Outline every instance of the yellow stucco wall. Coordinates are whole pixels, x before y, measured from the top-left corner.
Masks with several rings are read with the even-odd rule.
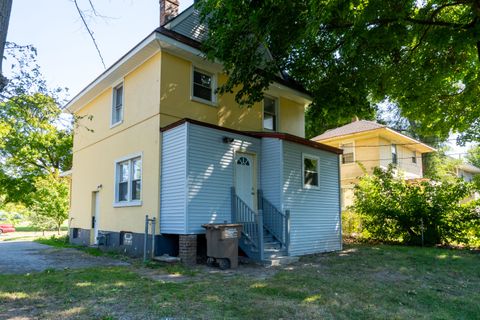
[[[263,107],[261,102],[250,108],[240,108],[234,100],[234,94],[219,96],[215,106],[198,102],[191,99],[192,62],[162,51],[153,56],[133,71],[116,81],[112,82],[111,86],[79,110],[76,114],[83,117],[75,130],[72,187],[71,228],[91,229],[93,191],[99,191],[100,200],[98,221],[100,230],[117,231],[127,231],[143,233],[145,214],[157,216],[160,208],[159,193],[161,138],[159,128],[184,118],[189,118],[238,130],[259,131],[263,129]],[[122,157],[142,152],[142,206],[114,207],[115,161]],[[304,136],[304,106],[281,96],[277,96],[279,103],[279,130],[299,136]],[[124,87],[124,114],[122,124],[110,127],[113,87],[123,81]],[[224,75],[218,74],[219,85],[227,80]]]
[[[183,118],[189,118],[238,130],[251,131],[263,131],[263,103],[256,103],[252,108],[241,107],[236,103],[233,94],[218,95],[216,104],[212,105],[196,101],[191,98],[191,81],[193,64],[189,61],[168,53],[163,53],[161,65],[161,100],[160,104],[161,120],[161,125],[164,126]],[[304,105],[300,104],[281,96],[277,97],[279,102],[278,123],[280,131],[304,137]],[[226,76],[216,72],[218,84],[222,85],[227,80]],[[201,65],[194,65],[199,68],[214,73],[206,67]]]
[[[90,229],[92,212],[92,193],[98,190],[100,199],[99,230],[143,232],[145,214],[156,214],[159,210],[159,168],[160,136],[159,129],[160,71],[160,53],[149,59],[139,67],[124,77],[124,114],[123,121],[120,125],[110,128],[112,97],[112,88],[106,90],[78,112],[78,115],[83,117],[75,131],[74,142],[72,188],[71,227]],[[142,206],[114,208],[114,182],[115,160],[135,153],[142,153]],[[122,81],[120,78],[112,87]],[[93,116],[92,120],[88,120],[88,116]]]

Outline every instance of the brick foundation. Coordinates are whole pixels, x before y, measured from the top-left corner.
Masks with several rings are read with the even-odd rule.
[[[182,263],[186,264],[187,265],[195,265],[196,263],[197,249],[197,235],[180,235],[179,238],[179,256],[181,259]]]

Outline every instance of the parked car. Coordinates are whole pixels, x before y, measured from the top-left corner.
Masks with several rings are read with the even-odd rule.
[[[11,232],[15,232],[15,227],[11,224],[0,224],[0,234],[5,233]]]

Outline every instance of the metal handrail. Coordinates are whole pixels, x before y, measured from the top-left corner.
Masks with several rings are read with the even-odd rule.
[[[263,217],[264,227],[271,233],[273,237],[281,243],[283,247],[288,249],[290,234],[290,211],[286,209],[285,214],[279,210],[269,201],[263,197],[263,192],[260,190],[258,190],[258,195],[259,207],[263,212]]]

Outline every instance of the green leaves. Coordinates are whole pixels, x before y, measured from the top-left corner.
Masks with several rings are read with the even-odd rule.
[[[445,138],[453,131],[461,132],[465,140],[480,139],[480,109],[477,102],[480,91],[479,70],[480,12],[478,4],[472,0],[446,2],[442,0],[413,1],[323,1],[313,0],[291,1],[275,1],[199,0],[197,5],[209,27],[209,36],[204,45],[210,59],[218,59],[224,63],[225,72],[231,77],[219,92],[229,92],[238,87],[237,102],[249,105],[261,99],[262,93],[275,79],[282,69],[311,93],[314,101],[308,112],[307,135],[312,136],[332,127],[344,124],[354,116],[371,119],[375,117],[377,103],[386,99],[399,106],[401,115],[418,124],[417,134]]]
[[[401,241],[414,244],[420,244],[422,236],[422,226],[424,240],[427,245],[458,243],[469,244],[480,236],[480,217],[477,211],[480,201],[465,201],[473,192],[473,186],[460,179],[437,181],[407,181],[397,175],[394,168],[390,167],[387,172],[377,167],[372,175],[367,175],[361,179],[355,190],[355,201],[354,210],[361,215],[367,237],[387,241]]]

